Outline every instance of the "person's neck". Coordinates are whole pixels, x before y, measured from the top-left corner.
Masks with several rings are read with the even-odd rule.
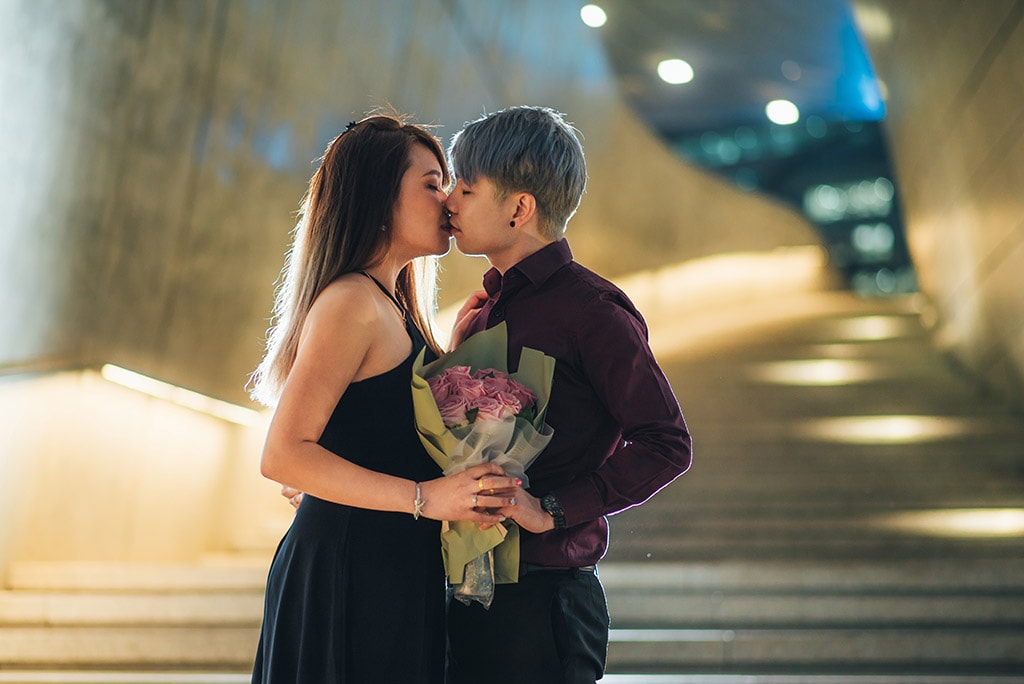
[[[396,291],[397,278],[402,268],[386,260],[373,266],[362,270],[371,276],[387,288],[393,295]]]
[[[508,248],[499,253],[485,254],[491,265],[503,275],[509,269],[528,257],[556,241],[534,234],[523,234],[520,239]]]

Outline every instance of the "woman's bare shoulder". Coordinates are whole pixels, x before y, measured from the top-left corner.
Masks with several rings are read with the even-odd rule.
[[[328,317],[334,320],[342,320],[350,323],[377,318],[377,306],[367,286],[367,279],[359,274],[346,274],[335,280],[326,287],[315,300],[310,311],[310,315],[316,314],[320,317]]]
[[[349,344],[356,343],[358,339],[364,337],[367,342],[374,336],[379,319],[379,310],[365,282],[365,278],[358,274],[346,274],[329,284],[314,301],[310,309],[304,329],[304,336],[308,335],[336,339],[338,334],[343,334]]]

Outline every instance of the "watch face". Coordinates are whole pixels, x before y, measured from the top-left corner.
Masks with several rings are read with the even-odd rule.
[[[555,528],[559,529],[565,526],[564,517],[564,513],[559,503],[554,495],[548,494],[541,498],[541,506],[547,513],[553,517],[555,524]]]

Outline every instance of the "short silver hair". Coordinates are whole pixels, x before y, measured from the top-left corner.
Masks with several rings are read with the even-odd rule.
[[[563,234],[567,223],[579,206],[587,181],[586,164],[582,146],[572,125],[564,120],[564,115],[547,107],[517,106],[492,113],[468,124],[453,137],[449,152],[455,176],[471,184],[482,176],[495,184],[500,200],[515,192],[527,192],[535,197],[540,218],[539,226],[542,233],[553,239],[559,239]]]

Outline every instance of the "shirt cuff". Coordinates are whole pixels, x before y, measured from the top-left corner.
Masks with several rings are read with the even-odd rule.
[[[603,516],[602,507],[602,497],[589,477],[549,492],[555,496],[562,508],[566,527],[571,527],[597,519]]]

